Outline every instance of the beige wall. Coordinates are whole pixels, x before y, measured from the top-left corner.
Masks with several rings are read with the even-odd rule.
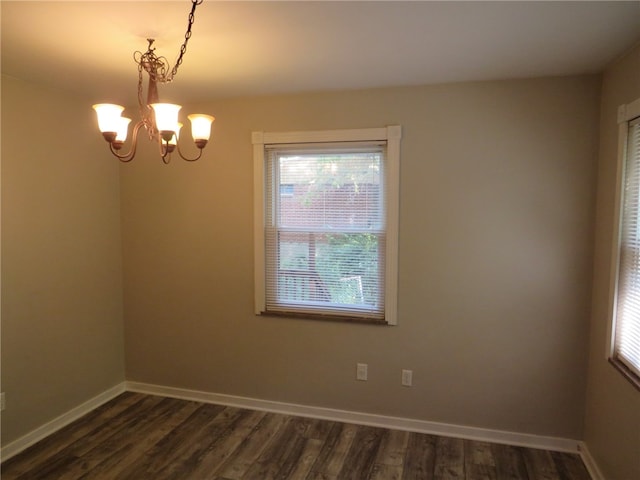
[[[2,445],[6,444],[124,380],[122,317],[122,284],[118,165],[109,158],[104,143],[96,132],[92,111],[87,103],[62,92],[48,90],[2,75],[2,213],[2,348],[1,365],[2,391],[6,393],[7,408],[2,414]]]
[[[238,99],[185,107],[189,111],[208,111],[217,115],[214,140],[198,163],[162,165],[151,145],[143,139],[139,158],[119,168],[97,136],[88,102],[2,76],[2,390],[7,393],[7,409],[2,416],[3,445],[123,380],[122,315],[121,294],[124,290],[126,374],[128,380],[289,402],[569,438],[582,438],[589,307],[599,87],[599,77],[578,77]],[[400,227],[399,326],[381,327],[258,317],[253,315],[252,202],[251,131],[374,127],[388,124],[403,125]],[[369,363],[369,382],[355,382],[355,362]],[[400,369],[414,369],[414,388],[400,386]],[[34,117],[39,128],[52,118],[51,130],[38,129],[38,142],[30,141]],[[120,214],[122,222],[124,281],[121,285]]]
[[[617,153],[617,107],[640,98],[640,45],[630,53],[607,69],[603,77],[600,131],[600,154],[598,170],[598,186],[594,264],[594,277],[586,421],[585,426],[585,439],[590,451],[608,480],[622,480],[640,477],[640,393],[606,361],[606,355],[610,269],[613,236]]]
[[[139,159],[121,168],[126,367],[128,380],[273,400],[575,439],[582,438],[589,319],[600,77],[587,76],[224,100],[184,108],[188,111],[208,111],[217,116],[214,139],[200,162],[163,165],[146,143]],[[273,131],[373,127],[399,123],[403,128],[402,152],[399,275],[399,326],[387,327],[256,317],[253,313],[252,153],[250,137],[251,130]],[[369,363],[369,382],[355,381],[355,362]],[[414,388],[400,386],[400,370],[414,370]]]

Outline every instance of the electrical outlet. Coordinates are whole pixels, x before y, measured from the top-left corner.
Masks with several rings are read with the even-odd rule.
[[[356,375],[356,379],[362,381],[366,381],[368,376],[368,365],[363,363],[357,363]]]
[[[5,393],[0,393],[0,411],[3,411],[5,408]]]
[[[412,386],[412,370],[407,370],[403,369],[402,372],[402,385],[405,386]]]

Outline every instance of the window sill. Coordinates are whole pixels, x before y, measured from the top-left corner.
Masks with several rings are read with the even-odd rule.
[[[279,317],[313,320],[315,320],[360,324],[375,325],[387,326],[390,324],[383,319],[379,319],[363,317],[334,315],[328,315],[307,313],[289,312],[271,311],[261,312],[260,316],[273,317]]]
[[[617,370],[622,374],[624,378],[628,381],[640,392],[640,378],[625,365],[617,359],[613,358],[609,358],[609,363]]]

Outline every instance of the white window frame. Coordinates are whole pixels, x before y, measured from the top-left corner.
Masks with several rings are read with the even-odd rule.
[[[397,325],[398,255],[400,143],[401,137],[401,127],[397,125],[378,128],[310,131],[273,132],[252,131],[254,171],[254,256],[255,312],[258,316],[264,313],[266,304],[265,219],[265,149],[270,145],[279,144],[323,143],[385,141],[387,146],[386,157],[386,183],[385,187],[386,205],[385,215],[386,223],[385,274],[384,282],[385,308],[385,323],[389,325]]]
[[[614,238],[611,265],[609,308],[610,315],[608,325],[606,354],[607,360],[629,380],[636,388],[640,389],[640,377],[632,371],[621,361],[615,357],[616,341],[616,310],[618,291],[618,284],[620,269],[621,239],[624,194],[625,170],[626,166],[629,122],[640,116],[640,98],[628,104],[619,106],[617,114],[618,130],[618,150],[616,184],[615,225]]]

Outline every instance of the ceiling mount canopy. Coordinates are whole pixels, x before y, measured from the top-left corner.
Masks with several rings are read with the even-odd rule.
[[[195,161],[199,159],[210,137],[211,127],[214,117],[202,114],[193,114],[189,115],[193,140],[199,151],[196,157],[190,158],[185,156],[180,149],[179,135],[182,125],[178,120],[180,105],[160,103],[158,93],[158,83],[169,83],[173,80],[183,60],[191,34],[191,29],[194,22],[196,8],[204,0],[193,0],[185,37],[175,64],[171,69],[166,57],[156,55],[153,46],[154,39],[147,39],[148,47],[146,52],[136,51],[133,57],[138,66],[138,100],[141,120],[134,125],[131,148],[127,153],[120,153],[128,134],[128,127],[131,119],[122,116],[123,106],[107,103],[92,105],[98,116],[98,126],[109,146],[113,155],[123,162],[129,162],[135,157],[139,130],[144,127],[150,139],[158,142],[161,156],[164,163],[169,163],[171,154],[176,150],[181,158],[187,161]],[[146,100],[144,97],[143,84],[144,72],[148,73],[148,84]]]

